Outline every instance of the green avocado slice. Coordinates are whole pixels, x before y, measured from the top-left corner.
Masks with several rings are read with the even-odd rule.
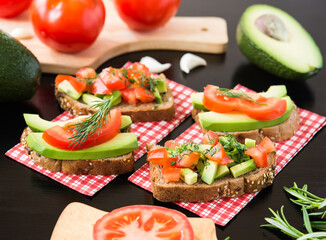
[[[131,152],[138,149],[138,144],[136,135],[133,133],[119,133],[112,139],[104,143],[90,148],[74,151],[69,151],[60,149],[52,146],[45,142],[42,137],[43,133],[39,132],[31,132],[26,138],[27,143],[30,148],[45,157],[63,160],[72,160],[95,159],[102,159],[120,156]]]

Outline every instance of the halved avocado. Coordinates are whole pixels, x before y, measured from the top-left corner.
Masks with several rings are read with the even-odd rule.
[[[252,62],[263,69],[271,73],[283,78],[295,80],[304,80],[316,74],[322,68],[323,62],[322,56],[318,47],[310,35],[292,16],[280,9],[267,5],[252,5],[246,9],[241,18],[238,25],[236,35],[238,45],[242,53]]]

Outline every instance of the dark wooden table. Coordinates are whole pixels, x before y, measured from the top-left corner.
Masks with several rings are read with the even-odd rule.
[[[4,155],[6,151],[19,142],[20,135],[25,126],[22,113],[38,113],[44,118],[50,120],[63,112],[57,104],[53,92],[55,75],[43,74],[41,81],[41,86],[35,96],[31,100],[19,103],[1,103],[1,140],[0,149],[1,153],[0,166],[0,239],[49,239],[58,217],[67,204],[76,201],[107,211],[126,205],[139,204],[158,205],[176,209],[191,217],[196,216],[188,211],[183,209],[172,203],[161,203],[152,198],[152,194],[127,181],[129,174],[119,176],[105,187],[93,197],[88,197],[74,191],[51,179],[20,164]],[[323,69],[318,75],[304,82],[294,82],[286,81],[266,73],[250,63],[243,57],[238,48],[235,39],[235,29],[242,12],[250,5],[258,1],[236,0],[221,1],[215,0],[184,0],[177,15],[184,16],[218,16],[226,19],[228,26],[229,42],[226,54],[219,55],[209,54],[197,54],[208,61],[207,67],[201,67],[192,71],[189,75],[182,73],[179,67],[179,61],[184,52],[170,51],[146,51],[123,55],[115,58],[102,65],[99,69],[108,66],[120,67],[127,61],[138,61],[142,56],[149,55],[163,62],[172,62],[172,67],[164,73],[168,78],[199,91],[208,83],[216,84],[227,88],[231,88],[240,83],[256,91],[266,90],[270,84],[286,84],[289,94],[299,107],[326,116],[326,73]],[[223,239],[229,235],[232,239],[288,239],[277,231],[259,228],[265,222],[263,217],[272,216],[267,208],[278,209],[284,204],[286,216],[291,223],[296,227],[303,230],[300,209],[292,204],[283,190],[283,186],[291,186],[295,180],[299,185],[308,184],[311,191],[318,195],[326,197],[326,129],[323,129],[293,159],[276,178],[274,184],[261,192],[232,220],[224,227],[216,226],[218,238]],[[314,38],[325,58],[326,47],[325,14],[326,2],[322,0],[280,0],[276,1],[259,1],[260,3],[272,4],[288,12],[301,22]],[[190,117],[163,140],[174,139],[194,123]],[[136,170],[146,162],[144,156],[136,164]]]

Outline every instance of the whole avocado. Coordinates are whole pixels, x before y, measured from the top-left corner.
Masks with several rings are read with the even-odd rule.
[[[33,97],[38,88],[40,84],[41,72],[40,64],[34,55],[23,45],[18,41],[12,37],[8,34],[0,30],[0,102],[16,102],[29,99]]]

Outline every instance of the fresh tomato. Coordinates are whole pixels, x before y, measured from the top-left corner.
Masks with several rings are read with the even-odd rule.
[[[135,90],[136,98],[142,102],[144,103],[153,102],[151,101],[155,100],[155,96],[154,95],[151,91],[144,87],[142,87],[137,84],[135,84]]]
[[[124,207],[111,211],[98,220],[96,222],[93,229],[93,236],[94,240],[130,239],[137,240],[162,239],[167,240],[194,240],[194,235],[192,227],[189,221],[185,215],[175,210],[157,206],[139,205],[134,205],[130,206]]]
[[[173,167],[175,166],[168,167],[164,166],[162,169],[162,173],[164,181],[167,182],[176,182],[180,180],[181,172],[181,168]]]
[[[179,7],[181,0],[126,0],[114,0],[117,10],[119,14],[123,21],[127,24],[130,29],[141,31],[150,31],[164,26],[176,13]]]
[[[176,163],[176,167],[183,168],[189,168],[194,169],[194,168],[198,161],[200,157],[200,153],[188,151],[183,151],[177,158]]]
[[[135,88],[128,88],[120,90],[122,98],[123,98],[124,102],[125,102],[131,105],[136,105],[138,101],[137,100],[136,95]]]
[[[76,76],[78,78],[84,80],[92,79],[96,77],[97,76],[96,72],[93,68],[85,67],[87,68],[82,68],[77,71]]]
[[[34,0],[31,5],[30,10],[30,17],[35,33],[42,42],[53,49],[61,52],[72,53],[81,51],[89,47],[96,39],[102,30],[105,20],[105,8],[102,0]]]
[[[228,165],[226,164],[230,163],[234,161],[226,154],[224,149],[220,142],[216,144],[218,145],[213,146],[210,151],[206,154],[204,155],[209,159],[215,161],[219,164],[224,165]]]
[[[110,67],[105,69],[100,73],[100,77],[105,85],[110,89],[113,90],[120,90],[125,88],[129,86],[131,84],[130,83],[127,77],[128,77],[128,70],[126,69],[117,69]]]
[[[244,153],[246,154],[253,158],[253,159],[258,167],[267,167],[268,164],[267,159],[267,153],[265,149],[262,146],[258,145],[252,148],[250,148]]]
[[[72,86],[77,92],[82,93],[86,88],[86,82],[79,80],[75,77],[67,75],[57,75],[57,76],[55,80],[55,87],[57,88],[59,84],[65,80],[69,81],[69,82]]]
[[[57,125],[45,130],[42,136],[45,141],[49,144],[55,147],[66,150],[76,150],[88,148],[105,142],[111,139],[117,135],[120,130],[121,120],[121,110],[118,108],[110,111],[107,117],[107,121],[105,125],[103,125],[101,130],[98,130],[87,138],[84,143],[76,145],[72,144],[71,139],[73,135],[73,130],[69,130],[69,125],[62,127]]]
[[[232,111],[238,111],[242,112],[246,114],[250,117],[254,119],[263,121],[272,120],[281,117],[285,113],[286,109],[286,100],[278,98],[270,97],[272,98],[266,98],[256,93],[244,93],[234,90],[227,91],[231,94],[234,93],[240,94],[244,94],[252,98],[255,101],[246,100],[240,97],[225,96],[221,90],[217,87],[212,85],[208,85],[204,90],[204,94],[203,101],[205,107],[210,110],[216,112],[222,113],[226,113]]]
[[[167,152],[166,148],[160,148],[152,150],[147,153],[147,161],[149,161],[155,163],[159,165],[164,165],[165,162],[167,158]]]
[[[181,144],[177,142],[176,142],[173,140],[169,140],[165,142],[165,145],[167,148],[174,149],[178,147],[180,147]]]
[[[152,73],[150,71],[149,68],[145,65],[143,64],[138,62],[134,62],[130,68],[136,73],[140,73],[145,75],[148,76]]]
[[[258,144],[265,149],[267,153],[274,152],[276,149],[275,145],[268,137],[264,137],[264,139]]]
[[[95,94],[103,95],[110,94],[112,93],[110,89],[108,88],[107,87],[99,77],[95,79],[94,79],[92,84],[90,88],[90,93]]]
[[[0,0],[0,17],[7,18],[15,17],[16,16],[25,11],[30,5],[32,1],[33,0]]]
[[[206,144],[214,146],[219,142],[219,138],[217,134],[214,132],[210,130],[208,132],[204,134],[203,139],[203,143]]]

